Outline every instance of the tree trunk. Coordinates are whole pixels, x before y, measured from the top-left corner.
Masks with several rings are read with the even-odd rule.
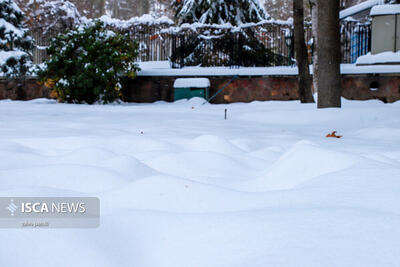
[[[119,18],[119,12],[120,6],[119,8],[118,0],[113,0],[111,7],[112,13],[112,17],[115,18]]]
[[[317,0],[309,0],[310,4],[312,20],[312,26],[313,46],[313,82],[314,92],[318,92],[318,74],[317,76],[318,68],[318,59],[316,50],[318,41],[317,37],[317,33],[318,23],[317,24],[318,17]]]
[[[318,0],[317,4],[318,12],[317,54],[318,58],[318,70],[317,74],[318,84],[318,108],[341,107],[341,86],[340,63],[341,58],[340,45],[339,7],[339,0]]]
[[[150,7],[149,0],[138,0],[137,2],[137,6],[139,14],[139,16],[141,16],[145,14],[149,14],[150,10]]]
[[[299,94],[301,103],[313,103],[315,102],[312,94],[311,85],[308,57],[307,49],[305,41],[304,20],[304,13],[303,0],[293,0],[294,24],[294,44],[297,64],[299,72],[298,81],[299,79]]]

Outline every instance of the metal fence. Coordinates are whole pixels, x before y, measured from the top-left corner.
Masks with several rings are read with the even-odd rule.
[[[174,66],[181,67],[189,65],[214,66],[266,66],[289,65],[293,63],[292,34],[291,26],[283,24],[267,23],[244,27],[230,27],[208,26],[190,27],[174,32],[174,40],[172,53],[170,58]],[[247,51],[255,48],[259,51],[263,51],[265,54],[260,54],[256,57]]]
[[[46,48],[50,45],[51,39],[55,37],[58,33],[58,32],[50,30],[45,33],[39,30],[33,30],[29,33],[35,41],[35,47],[32,53],[33,57],[33,63],[36,64],[40,64],[44,62],[44,61],[48,59],[48,54],[47,56]]]
[[[342,63],[355,63],[358,57],[366,54],[371,51],[371,24],[362,24],[355,22],[347,22],[341,24],[341,43]]]
[[[239,28],[211,26],[188,27],[172,27],[168,25],[134,25],[128,29],[118,30],[123,33],[128,33],[132,40],[139,42],[139,51],[138,62],[153,61],[164,61],[169,60],[176,69],[190,64],[186,58],[191,55],[196,56],[192,52],[196,49],[202,66],[241,66],[246,60],[246,54],[243,54],[244,41],[242,37],[244,32],[246,37],[253,41],[261,44],[271,54],[270,61],[258,64],[267,66],[288,65],[294,65],[293,29],[292,25],[269,23]],[[362,24],[355,22],[342,22],[341,31],[342,63],[354,63],[358,57],[370,52],[371,28],[370,24]],[[39,64],[48,59],[46,48],[58,33],[51,30],[45,33],[38,31],[31,31],[37,46],[33,52],[34,63]],[[313,51],[311,27],[306,26],[306,39],[311,60]],[[201,46],[192,47],[196,44],[196,40],[201,41]],[[220,44],[226,42],[225,46]]]

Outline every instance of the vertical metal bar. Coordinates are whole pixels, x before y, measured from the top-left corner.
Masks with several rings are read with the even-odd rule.
[[[395,25],[394,40],[394,47],[393,52],[396,52],[397,42],[397,28],[398,20],[398,16],[397,14],[393,15],[395,16]]]

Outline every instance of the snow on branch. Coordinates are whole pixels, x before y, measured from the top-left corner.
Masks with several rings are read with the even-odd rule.
[[[132,17],[131,19],[127,20],[122,20],[115,18],[111,18],[111,17],[107,15],[101,16],[98,20],[102,21],[106,26],[110,26],[121,30],[126,29],[128,29],[134,26],[141,25],[149,25],[147,26],[156,25],[174,25],[174,22],[166,16],[162,16],[161,18],[156,18],[148,14],[146,14],[140,17]]]
[[[220,24],[213,24],[197,23],[199,22],[188,24],[190,23],[185,23],[179,26],[170,27],[170,28],[162,30],[162,32],[177,33],[184,31],[190,30],[195,32],[205,30],[203,29],[222,30],[235,32],[239,32],[245,29],[250,28],[261,26],[265,26],[269,25],[280,26],[293,27],[293,21],[294,20],[290,19],[286,21],[269,19],[270,20],[263,20],[259,22],[255,23],[248,23],[242,24],[238,26],[234,26],[230,23]]]

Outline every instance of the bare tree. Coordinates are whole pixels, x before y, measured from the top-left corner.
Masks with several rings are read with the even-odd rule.
[[[157,17],[166,16],[172,18],[174,17],[174,13],[172,8],[171,7],[171,1],[169,0],[150,0],[150,12],[153,16]]]
[[[145,14],[149,14],[150,12],[150,1],[148,0],[108,0],[105,5],[106,11],[106,13],[111,15],[112,17],[122,19],[128,20],[129,19],[136,16],[141,16]]]
[[[305,40],[304,19],[304,9],[303,0],[293,0],[294,26],[294,44],[297,64],[299,72],[298,81],[299,79],[299,94],[301,103],[315,103],[312,93],[309,66],[307,49]]]
[[[312,21],[312,27],[313,45],[314,49],[313,54],[313,83],[314,91],[317,92],[318,90],[318,74],[317,76],[318,68],[318,58],[315,49],[317,46],[318,41],[317,36],[317,29],[318,25],[317,21],[318,17],[317,0],[309,0],[309,5],[311,13]]]
[[[341,54],[340,49],[340,37],[339,14],[340,7],[339,4],[339,0],[318,0],[317,3],[318,12],[317,31],[317,46],[318,68],[317,76],[318,82],[318,108],[341,107],[341,86],[340,63]]]
[[[293,9],[291,8],[293,5],[293,0],[265,0],[261,1],[263,4],[265,9],[271,17],[275,19],[286,20],[293,17]],[[307,9],[308,4],[307,0],[305,3],[304,18],[305,16],[306,20],[310,18],[310,15],[308,7]]]
[[[139,11],[140,16],[141,15],[148,14],[150,13],[150,5],[149,0],[138,0],[137,7]]]
[[[87,17],[92,18],[96,18],[101,16],[104,15],[105,11],[105,0],[69,0],[73,3],[74,3],[80,12]]]

